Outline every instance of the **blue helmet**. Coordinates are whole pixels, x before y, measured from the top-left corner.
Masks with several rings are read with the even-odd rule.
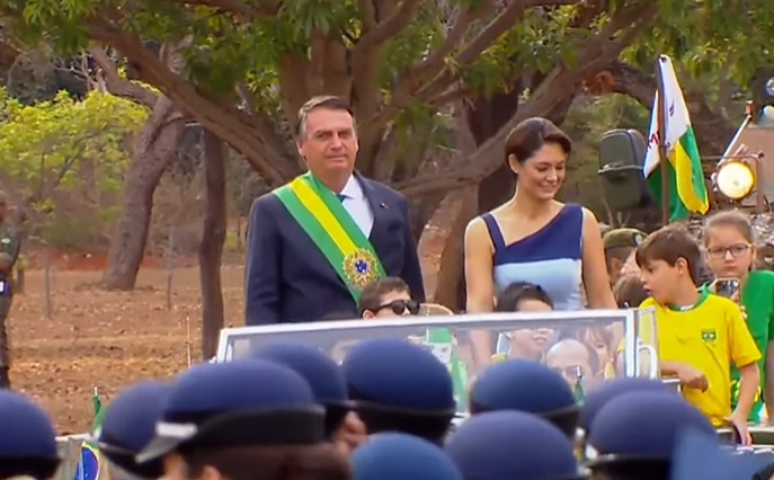
[[[273,361],[289,367],[304,378],[311,388],[317,402],[326,408],[326,436],[332,435],[339,427],[350,409],[350,404],[348,400],[346,381],[338,364],[318,349],[306,345],[294,343],[273,343],[259,349],[254,353],[253,358]]]
[[[350,459],[353,472],[353,480],[463,480],[462,475],[449,457],[436,445],[414,436],[397,433],[383,433],[371,437],[368,442],[356,449]]]
[[[0,478],[9,478],[19,476],[29,476],[39,480],[47,479],[53,476],[60,463],[57,447],[55,430],[50,418],[43,409],[26,396],[9,390],[0,390],[0,424],[1,428],[0,439]]]
[[[183,373],[174,383],[161,419],[157,424],[155,438],[137,457],[138,462],[144,463],[185,447],[198,445],[221,448],[254,445],[312,445],[324,440],[324,409],[316,403],[312,390],[306,381],[292,369],[274,362],[248,359],[224,363],[200,364]]]
[[[358,342],[350,351],[342,366],[350,397],[356,410],[371,434],[386,431],[398,431],[413,434],[437,443],[444,438],[456,409],[452,379],[447,367],[428,351],[405,340],[393,339],[376,339]]]
[[[576,459],[572,442],[563,432],[547,421],[531,414],[514,411],[496,411],[476,415],[467,420],[452,434],[445,447],[447,453],[459,468],[465,478],[480,480],[564,480],[584,478]]]
[[[120,394],[107,406],[101,428],[94,433],[100,450],[110,461],[131,474],[144,478],[154,479],[163,476],[163,467],[160,460],[139,464],[135,460],[136,455],[146,447],[154,437],[156,424],[161,418],[171,390],[171,384],[157,381],[141,381]]]
[[[563,431],[568,438],[573,438],[576,432],[579,409],[575,396],[570,386],[563,377],[539,362],[521,359],[511,359],[488,368],[473,386],[470,395],[470,410],[473,415],[484,412],[508,410],[525,412],[537,415],[549,421]]]
[[[698,410],[686,402],[682,397],[668,392],[646,391],[634,391],[618,396],[607,403],[596,415],[591,425],[589,435],[586,439],[586,456],[590,467],[595,468],[602,465],[636,461],[652,461],[670,462],[681,434],[689,429],[715,436],[715,430],[707,418]]]

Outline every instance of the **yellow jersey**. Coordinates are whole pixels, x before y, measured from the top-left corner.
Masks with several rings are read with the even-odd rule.
[[[731,363],[740,368],[759,361],[761,355],[745,323],[739,306],[731,300],[708,292],[703,292],[698,303],[689,309],[677,309],[658,304],[651,298],[646,299],[640,308],[655,307],[659,356],[660,361],[677,362],[690,365],[704,374],[708,381],[709,386],[706,392],[690,388],[683,388],[683,394],[687,401],[704,413],[715,426],[721,426],[724,420],[732,413],[731,398]]]

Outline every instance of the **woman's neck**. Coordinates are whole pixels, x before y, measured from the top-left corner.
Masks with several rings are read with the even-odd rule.
[[[550,212],[553,201],[549,200],[538,200],[522,191],[517,187],[515,192],[510,202],[509,208],[518,212],[529,218],[539,218]]]

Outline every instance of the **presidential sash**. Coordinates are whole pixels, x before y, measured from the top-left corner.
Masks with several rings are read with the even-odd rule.
[[[383,268],[370,242],[334,193],[309,172],[298,177],[291,182],[273,191],[291,215],[307,234],[347,286],[356,303],[359,302],[362,289],[367,285],[386,276]]]

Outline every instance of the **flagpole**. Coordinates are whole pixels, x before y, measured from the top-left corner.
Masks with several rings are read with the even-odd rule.
[[[667,135],[666,130],[666,126],[667,112],[665,107],[666,99],[664,88],[663,76],[661,66],[661,56],[657,57],[657,81],[658,103],[657,107],[658,133],[658,141],[659,163],[661,182],[661,201],[662,221],[663,225],[669,224],[670,216],[669,200],[670,196],[669,187],[669,174],[666,139]]]

